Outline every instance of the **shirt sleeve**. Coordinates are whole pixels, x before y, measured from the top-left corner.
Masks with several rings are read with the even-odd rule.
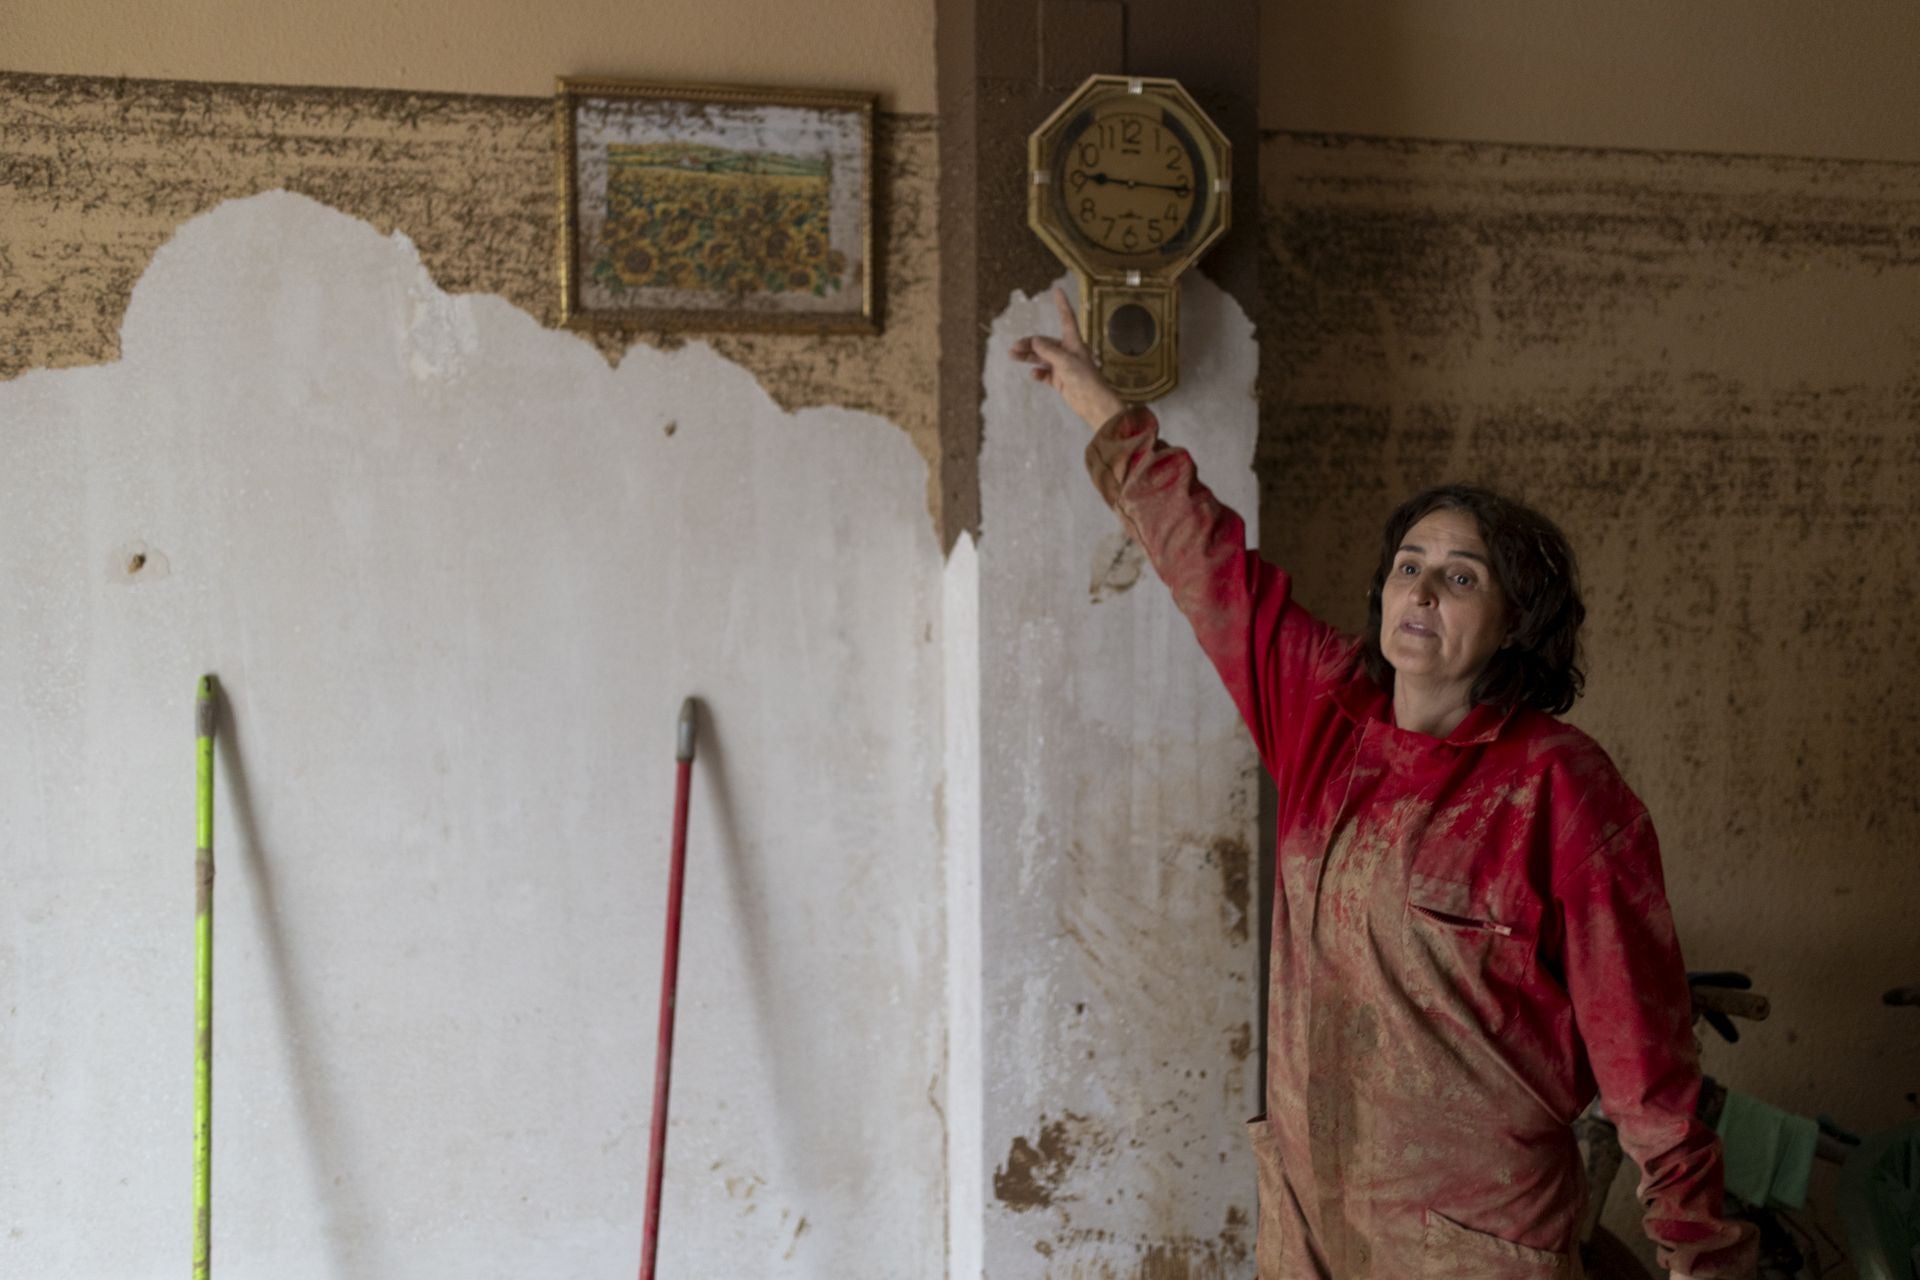
[[[1685,971],[1665,893],[1656,837],[1650,820],[1643,811],[1563,876],[1554,891],[1564,921],[1566,982],[1605,1113],[1616,1125],[1622,1147],[1641,1169],[1639,1193],[1647,1233],[1659,1247],[1660,1264],[1671,1271],[1705,1280],[1746,1280],[1757,1272],[1757,1236],[1751,1224],[1724,1216],[1723,1163],[1719,1138],[1697,1116],[1700,1074]]]
[[[1243,518],[1220,502],[1198,478],[1190,453],[1160,440],[1157,419],[1149,410],[1134,407],[1105,423],[1088,446],[1086,460],[1094,484],[1150,560],[1231,694],[1270,772],[1278,772],[1284,725],[1298,702],[1329,673],[1331,659],[1352,648],[1347,638],[1290,602],[1290,577],[1247,549]]]

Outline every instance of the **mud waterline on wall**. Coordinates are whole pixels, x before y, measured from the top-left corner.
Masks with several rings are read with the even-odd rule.
[[[268,87],[0,73],[0,224],[8,228],[0,262],[0,380],[34,368],[68,367],[114,359],[126,300],[153,253],[185,220],[225,199],[277,188],[305,194],[384,230],[408,234],[442,289],[499,295],[549,326],[557,323],[557,183],[551,99]],[[876,413],[904,429],[930,467],[936,468],[936,125],[932,116],[882,113],[876,127],[877,235],[884,330],[878,337],[727,334],[700,339],[754,374],[783,408],[838,405]],[[586,337],[614,364],[640,344],[669,350],[685,339],[672,335],[596,336]],[[938,474],[929,472],[928,503],[938,504]]]
[[[0,617],[0,708],[12,729],[0,748],[0,972],[9,993],[9,1141],[37,1156],[0,1173],[7,1273],[147,1275],[169,1240],[186,1256],[191,1083],[191,696],[202,671],[218,674],[228,703],[218,762],[215,1257],[237,1275],[397,1277],[628,1274],[638,1253],[677,710],[688,693],[704,700],[688,874],[662,1272],[938,1278],[943,1250],[943,875],[934,795],[941,771],[941,554],[920,501],[926,466],[895,425],[841,407],[784,412],[748,372],[701,343],[633,351],[617,367],[498,298],[444,293],[411,244],[297,195],[269,193],[224,204],[180,227],[133,289],[117,362],[0,382],[0,546],[10,598]]]

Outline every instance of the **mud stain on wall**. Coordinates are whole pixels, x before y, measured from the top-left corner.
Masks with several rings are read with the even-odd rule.
[[[1186,1236],[1159,1238],[1125,1238],[1108,1231],[1063,1230],[1055,1240],[1038,1244],[1035,1251],[1053,1260],[1043,1273],[1047,1280],[1241,1280],[1250,1257],[1247,1214],[1238,1209],[1230,1209],[1220,1236],[1210,1240]],[[1132,1262],[1115,1261],[1110,1256],[1097,1261],[1082,1259],[1068,1261],[1062,1255],[1094,1245],[1100,1253],[1132,1252]]]
[[[1259,456],[1265,556],[1294,573],[1296,599],[1343,628],[1363,621],[1363,586],[1385,514],[1413,489],[1452,479],[1486,482],[1542,506],[1566,527],[1583,561],[1590,691],[1571,715],[1610,751],[1659,824],[1668,891],[1690,964],[1752,970],[1798,1039],[1765,1032],[1706,1050],[1711,1072],[1793,1111],[1840,1110],[1871,1127],[1904,1118],[1898,1055],[1855,1061],[1838,1073],[1819,1046],[1884,1036],[1876,994],[1920,969],[1920,942],[1906,905],[1920,900],[1920,802],[1905,781],[1920,769],[1920,695],[1904,638],[1920,626],[1920,424],[1920,165],[1394,141],[1272,133],[1262,143],[1268,311],[1261,317],[1263,417]],[[1870,899],[1838,889],[1873,883]]]
[[[498,294],[550,326],[557,324],[557,182],[552,106],[548,99],[228,85],[0,73],[0,227],[0,380],[37,368],[64,368],[116,359],[121,316],[152,254],[180,224],[224,200],[279,188],[304,194],[414,242],[438,284],[447,291]],[[634,341],[668,348],[696,336],[750,371],[784,409],[830,404],[874,412],[903,427],[930,466],[929,503],[939,494],[936,413],[935,118],[884,113],[876,120],[876,240],[884,329],[879,336],[762,334],[582,335],[615,364]]]
[[[1090,585],[1090,599],[1094,604],[1127,592],[1139,582],[1146,565],[1145,553],[1127,533],[1116,531],[1103,538],[1095,547]]]
[[[1077,1131],[1085,1124],[1085,1117],[1069,1113],[1062,1119],[1043,1124],[1037,1135],[1031,1140],[1023,1134],[1013,1140],[1006,1162],[994,1170],[993,1183],[996,1198],[1011,1209],[1020,1212],[1049,1207],[1071,1171],[1080,1143]]]
[[[1222,881],[1223,896],[1229,913],[1228,936],[1236,942],[1246,942],[1249,938],[1249,911],[1251,895],[1251,855],[1247,842],[1238,836],[1226,835],[1215,838],[1209,849],[1208,859],[1219,869]]]

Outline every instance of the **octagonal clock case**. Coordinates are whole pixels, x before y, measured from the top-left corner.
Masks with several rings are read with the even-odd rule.
[[[1178,382],[1178,277],[1227,231],[1232,148],[1177,80],[1096,74],[1083,83],[1029,138],[1029,225],[1078,278],[1080,326],[1090,351],[1110,385],[1129,401],[1149,401],[1171,390]]]

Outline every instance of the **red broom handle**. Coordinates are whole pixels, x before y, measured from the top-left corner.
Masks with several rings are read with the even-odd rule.
[[[676,756],[677,775],[663,973],[650,1144],[648,1187],[640,1280],[654,1280],[667,1124],[681,923],[689,796],[694,748],[694,699],[684,700],[679,719]]]

